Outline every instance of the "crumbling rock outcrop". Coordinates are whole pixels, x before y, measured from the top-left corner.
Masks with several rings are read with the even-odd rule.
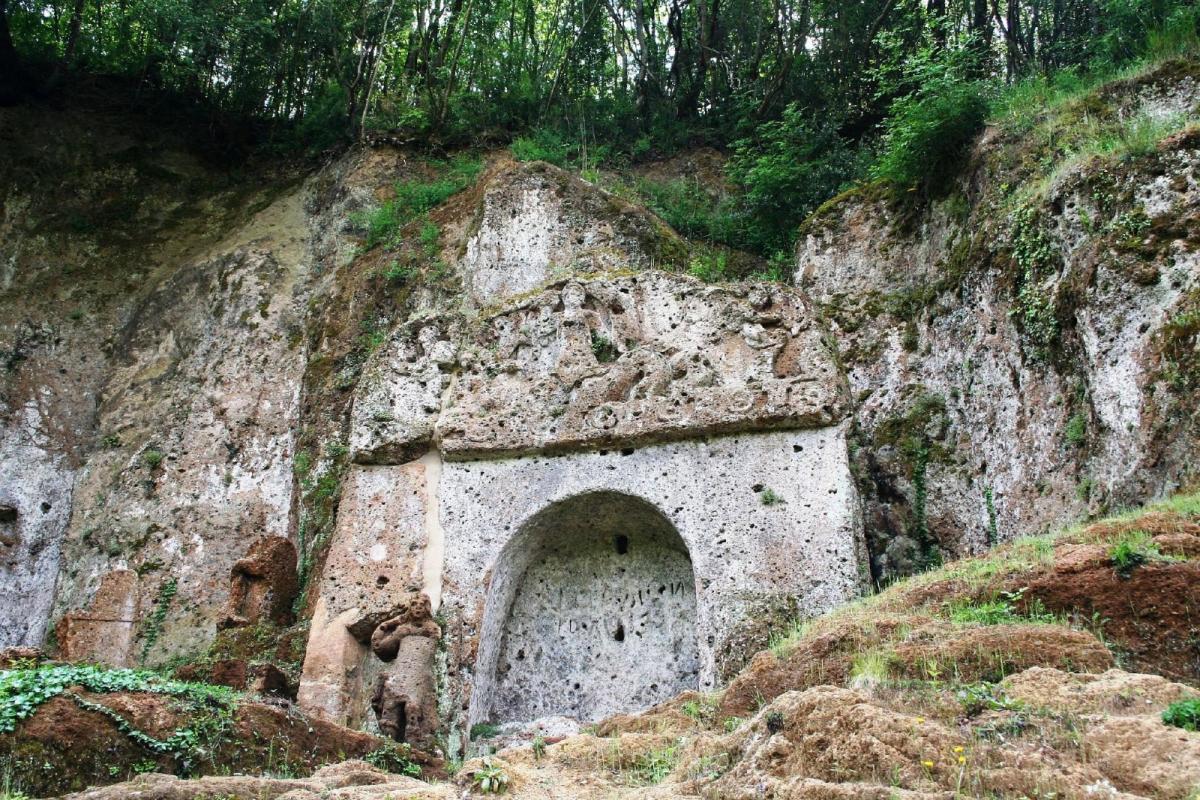
[[[535,289],[548,282],[570,274],[589,274],[615,270],[683,267],[687,261],[687,246],[670,228],[644,208],[617,197],[549,164],[534,162],[507,166],[486,177],[478,216],[458,264],[470,299],[477,306],[487,306]]]
[[[865,187],[828,203],[801,230],[794,283],[810,293],[834,332],[855,401],[856,459],[875,578],[883,580],[921,568],[943,556],[978,552],[997,540],[1057,526],[1074,518],[1171,492],[1196,479],[1197,420],[1196,312],[1200,307],[1200,243],[1195,234],[1200,207],[1200,142],[1193,128],[1165,139],[1148,155],[1077,160],[1045,179],[1030,165],[1063,156],[1026,133],[990,129],[976,147],[969,169],[947,199],[915,205],[878,186]],[[1180,64],[1171,61],[1156,72],[1109,88],[1093,101],[1130,120],[1142,114],[1159,120],[1194,108],[1200,97],[1195,79],[1179,80]]]

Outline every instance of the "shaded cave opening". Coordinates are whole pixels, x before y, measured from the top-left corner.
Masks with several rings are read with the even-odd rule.
[[[550,716],[567,716],[583,721],[599,720],[611,714],[648,708],[685,690],[699,688],[695,577],[687,545],[660,509],[639,497],[615,492],[590,492],[551,504],[528,520],[501,553],[489,598],[483,638],[492,645],[491,654],[481,651],[483,705],[478,716],[496,722],[532,720]]]

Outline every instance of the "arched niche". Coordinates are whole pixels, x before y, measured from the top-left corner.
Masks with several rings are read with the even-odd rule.
[[[496,562],[486,606],[471,715],[472,722],[528,720],[557,715],[593,721],[618,712],[643,709],[698,685],[700,664],[697,645],[695,578],[687,547],[669,520],[653,504],[632,495],[602,491],[574,496],[550,505],[530,517],[503,549]]]

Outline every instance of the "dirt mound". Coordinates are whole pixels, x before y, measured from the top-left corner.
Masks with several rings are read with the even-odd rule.
[[[1117,716],[1159,714],[1171,703],[1200,694],[1194,689],[1158,676],[1126,672],[1118,669],[1111,669],[1099,674],[1070,673],[1051,668],[1035,667],[1004,679],[1000,684],[1007,696],[1030,707],[1077,714],[1107,714]]]
[[[1123,577],[1106,560],[1084,566],[1070,564],[1070,571],[1059,570],[1026,582],[1028,601],[1038,601],[1051,611],[1065,613],[1079,619],[1099,622],[1106,638],[1111,639],[1125,654],[1128,664],[1141,671],[1156,673],[1175,680],[1194,681],[1200,678],[1200,663],[1194,642],[1200,631],[1200,620],[1192,611],[1200,605],[1200,563],[1183,561],[1149,563],[1134,569],[1128,577]]]
[[[315,800],[319,798],[333,800],[438,800],[454,796],[448,787],[435,787],[411,778],[389,774],[361,761],[350,761],[318,769],[309,779],[283,779],[236,776],[230,777],[208,777],[190,781],[183,781],[173,776],[158,774],[143,775],[129,782],[70,795],[68,800],[124,800],[133,796],[143,800],[196,800],[218,798],[237,800],[244,798],[256,800]]]
[[[949,676],[958,682],[998,681],[1008,674],[1036,666],[1056,667],[1073,671],[1095,672],[1114,666],[1113,656],[1092,634],[1058,625],[998,625],[975,628],[943,629],[932,641],[899,645],[895,652],[899,673],[905,677],[923,679]]]
[[[1165,726],[1155,717],[1112,718],[1087,731],[1083,742],[1092,763],[1120,790],[1156,798],[1192,798],[1196,787],[1200,784],[1200,735]]]
[[[784,693],[759,713],[739,738],[736,766],[712,786],[718,792],[767,782],[768,787],[800,778],[814,778],[822,781],[891,784],[912,789],[936,789],[938,772],[953,762],[955,747],[965,748],[968,743],[957,733],[919,716],[894,712],[873,703],[867,695],[850,689],[822,686],[799,692]]]
[[[24,792],[38,796],[59,794],[108,783],[150,770],[201,775],[223,772],[279,772],[304,776],[321,765],[366,755],[387,745],[381,738],[308,717],[289,707],[240,701],[227,719],[217,708],[209,716],[186,712],[178,701],[166,695],[144,692],[91,693],[81,692],[51,698],[13,733],[0,736],[0,761],[11,764]],[[199,745],[186,755],[157,753],[142,736],[163,742],[188,736]],[[414,754],[435,772],[438,768],[430,759]]]
[[[784,797],[788,798],[893,797],[947,798],[969,796],[1030,796],[1085,797],[1086,788],[1108,780],[1100,771],[1055,752],[1024,742],[1001,747],[956,725],[957,720],[936,720],[896,706],[896,696],[885,702],[866,692],[823,686],[800,692],[786,692],[757,714],[750,724],[728,738],[731,769],[704,787],[703,797],[714,798]],[[1167,764],[1161,752],[1146,754],[1151,770]]]

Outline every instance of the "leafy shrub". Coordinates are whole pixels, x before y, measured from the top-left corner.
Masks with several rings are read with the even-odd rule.
[[[1200,698],[1190,698],[1173,703],[1162,713],[1162,719],[1165,724],[1191,731],[1200,731]]]
[[[421,767],[411,760],[411,746],[407,743],[387,742],[382,746],[365,755],[364,760],[380,769],[391,773],[406,775],[412,777],[419,777],[421,773]]]
[[[481,722],[472,726],[469,733],[470,740],[493,738],[500,733],[500,726],[491,723]]]
[[[349,132],[349,121],[347,117],[348,97],[346,90],[338,82],[331,80],[324,85],[310,102],[303,118],[298,125],[295,132],[297,140],[307,145],[310,150],[317,151],[323,150],[345,140]]]
[[[974,138],[984,126],[989,108],[982,87],[976,83],[945,78],[930,83],[918,91],[893,102],[886,122],[882,153],[872,169],[872,174],[899,187],[922,186],[935,195],[944,190],[959,167]]]
[[[745,191],[740,201],[748,220],[743,235],[742,248],[768,255],[790,249],[798,223],[858,174],[858,166],[854,151],[841,137],[832,122],[817,122],[811,113],[793,104],[784,109],[781,119],[764,123],[757,128],[753,136],[735,143],[733,156],[728,164],[728,175]]]
[[[636,191],[642,201],[677,231],[689,238],[746,250],[755,250],[754,237],[749,229],[749,220],[732,197],[713,198],[695,179],[680,179],[669,181],[643,179],[637,182]]]
[[[728,263],[726,254],[722,252],[704,253],[695,255],[691,260],[689,266],[689,275],[707,283],[722,281],[727,278]]]
[[[1108,554],[1110,561],[1118,575],[1123,578],[1129,578],[1135,569],[1152,561],[1163,559],[1163,555],[1148,533],[1141,530],[1133,530],[1126,533],[1110,547]]]
[[[578,149],[577,145],[564,139],[560,134],[550,128],[538,128],[528,135],[515,138],[509,147],[513,157],[519,161],[543,161],[565,168],[576,156]]]
[[[620,354],[615,344],[607,336],[602,333],[594,330],[591,335],[591,349],[595,357],[599,363],[610,363],[616,360]]]
[[[153,470],[160,466],[164,458],[163,452],[152,448],[143,451],[142,456],[143,461],[149,469]]]
[[[1086,440],[1087,424],[1087,417],[1082,413],[1077,413],[1069,420],[1064,433],[1065,438],[1068,443],[1074,446],[1079,446]]]
[[[397,260],[392,260],[387,268],[382,274],[384,279],[389,283],[398,286],[403,286],[413,277],[414,273],[413,269]]]

